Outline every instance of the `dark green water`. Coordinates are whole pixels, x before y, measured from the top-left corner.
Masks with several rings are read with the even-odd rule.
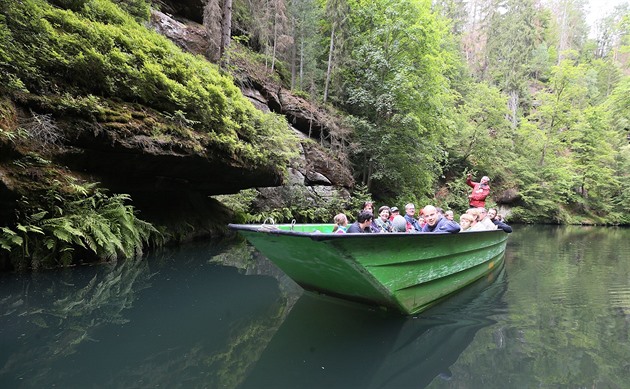
[[[504,264],[489,276],[420,316],[405,318],[356,305],[338,304],[305,293],[244,243],[221,246],[198,244],[153,254],[141,261],[21,275],[0,274],[0,388],[336,388],[630,388],[630,229],[516,226],[509,240]]]

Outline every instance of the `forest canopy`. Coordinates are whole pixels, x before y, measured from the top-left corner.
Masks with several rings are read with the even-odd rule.
[[[290,84],[293,90],[340,109],[354,126],[354,134],[346,140],[351,146],[355,178],[381,203],[431,202],[460,211],[467,207],[464,179],[466,172],[492,177],[493,201],[510,209],[512,220],[536,222],[628,224],[630,211],[628,170],[629,108],[630,9],[627,3],[617,7],[591,27],[587,23],[587,3],[582,0],[441,0],[385,0],[273,1],[263,3],[270,13],[255,13],[258,3],[235,0],[234,34],[267,56],[277,69],[291,69]]]

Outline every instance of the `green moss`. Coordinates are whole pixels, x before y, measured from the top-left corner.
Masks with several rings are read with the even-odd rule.
[[[0,130],[7,132],[12,128],[14,128],[16,124],[16,117],[15,108],[12,102],[5,98],[0,98]]]
[[[115,2],[107,0],[63,1],[56,2],[63,8],[56,8],[41,0],[18,2],[0,0],[0,41],[10,43],[9,49],[0,48],[0,58],[10,56],[15,66],[0,64],[5,82],[19,80],[30,92],[42,95],[87,96],[76,101],[68,101],[67,110],[72,107],[101,121],[122,122],[128,116],[104,114],[101,108],[102,99],[118,99],[139,104],[170,115],[180,112],[193,125],[187,125],[198,132],[208,134],[208,148],[221,150],[243,164],[255,166],[271,164],[282,170],[290,157],[295,144],[285,120],[274,115],[261,113],[243,96],[231,78],[221,73],[218,68],[201,57],[184,53],[170,41],[139,23]],[[93,104],[95,108],[90,111],[82,103]]]

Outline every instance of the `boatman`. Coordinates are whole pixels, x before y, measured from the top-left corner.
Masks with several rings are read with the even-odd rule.
[[[422,232],[450,233],[458,233],[461,228],[459,224],[454,221],[451,221],[445,218],[438,212],[437,208],[431,205],[428,205],[423,208],[423,213],[426,223],[423,228]]]
[[[470,207],[475,208],[485,208],[485,199],[489,194],[490,188],[488,183],[490,178],[484,175],[479,183],[472,181],[472,174],[468,172],[466,184],[474,189],[469,196],[469,201]]]

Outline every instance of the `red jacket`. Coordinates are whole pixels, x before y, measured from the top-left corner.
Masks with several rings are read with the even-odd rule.
[[[468,177],[465,183],[474,189],[469,197],[470,200],[469,203],[471,207],[485,207],[485,199],[489,194],[490,188],[488,184],[481,184],[473,181]]]

